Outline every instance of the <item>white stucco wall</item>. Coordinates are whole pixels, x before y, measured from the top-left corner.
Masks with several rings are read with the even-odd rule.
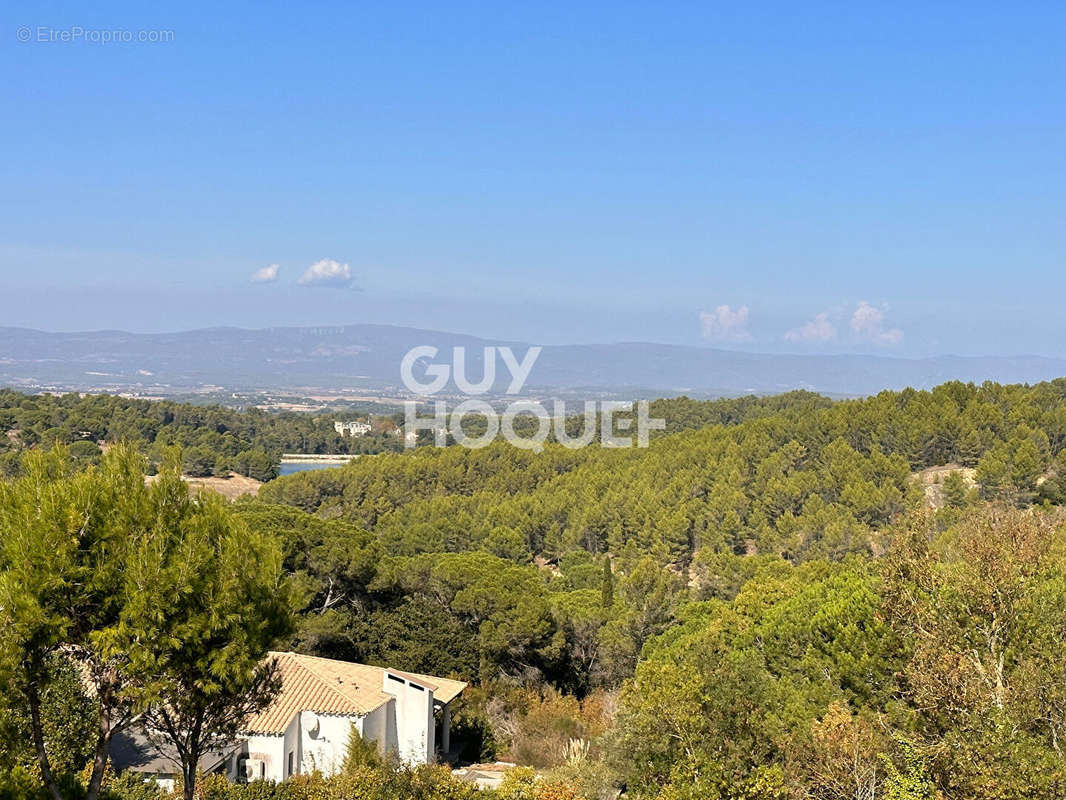
[[[379,754],[384,755],[388,750],[388,718],[391,712],[390,708],[394,705],[393,700],[371,712],[362,719],[360,732],[364,739],[376,742]]]
[[[244,753],[238,760],[242,757],[260,760],[264,763],[264,778],[275,782],[282,780],[284,776],[283,770],[284,736],[272,736],[254,735],[247,738]]]
[[[293,774],[298,774],[301,761],[300,742],[300,715],[298,714],[293,717],[285,731],[284,738],[282,769],[282,779],[286,778]],[[292,767],[290,768],[290,753]]]
[[[169,793],[173,792],[176,785],[176,778],[172,776],[157,775],[153,777],[154,782],[159,786],[162,791]]]
[[[383,680],[383,692],[395,696],[395,702],[391,704],[395,721],[396,741],[396,749],[401,760],[410,764],[432,763],[435,756],[433,705],[433,694],[431,690],[414,684],[400,676],[386,671]]]
[[[363,717],[329,714],[317,714],[306,710],[299,715],[300,729],[299,741],[300,745],[300,759],[298,772],[305,774],[317,770],[328,776],[340,770],[343,764],[352,725],[363,736],[364,726]]]
[[[293,753],[293,774],[308,774],[316,770],[330,776],[342,768],[352,724],[362,735],[377,739],[373,732],[366,733],[364,718],[353,715],[318,714],[306,711],[295,716],[283,735],[271,736],[254,735],[246,738],[243,747],[234,759],[234,767],[230,777],[236,779],[239,775],[239,764],[242,759],[255,759],[264,762],[264,779],[276,782],[289,778],[288,767],[289,752]],[[384,709],[375,717],[374,724],[384,728]]]

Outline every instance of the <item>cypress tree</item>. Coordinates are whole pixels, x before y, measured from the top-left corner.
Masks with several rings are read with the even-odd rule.
[[[604,566],[601,587],[601,606],[605,609],[610,609],[614,603],[614,583],[610,556],[605,554],[603,562]]]

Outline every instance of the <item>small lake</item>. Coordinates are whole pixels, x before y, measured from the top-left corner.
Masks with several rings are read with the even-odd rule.
[[[307,463],[281,463],[279,471],[279,476],[285,476],[304,471],[334,468],[342,466],[348,462],[309,462]]]

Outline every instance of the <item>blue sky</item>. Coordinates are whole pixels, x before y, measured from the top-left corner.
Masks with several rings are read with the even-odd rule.
[[[175,330],[203,326],[386,322],[545,342],[649,340],[782,352],[1033,353],[1066,356],[1066,88],[1066,8],[1060,4],[894,3],[871,9],[844,3],[574,3],[242,4],[43,4],[6,5],[0,29],[0,148],[0,324],[52,329]],[[172,42],[119,43],[36,41],[74,30],[172,31]],[[277,264],[275,279],[253,282],[252,275]]]

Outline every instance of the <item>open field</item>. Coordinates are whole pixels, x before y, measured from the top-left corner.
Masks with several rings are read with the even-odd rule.
[[[245,495],[256,496],[262,484],[259,480],[231,473],[226,477],[199,477],[183,476],[183,480],[191,487],[208,489],[219,493],[228,499],[232,500]],[[146,482],[150,483],[155,480],[157,476],[146,476]]]

